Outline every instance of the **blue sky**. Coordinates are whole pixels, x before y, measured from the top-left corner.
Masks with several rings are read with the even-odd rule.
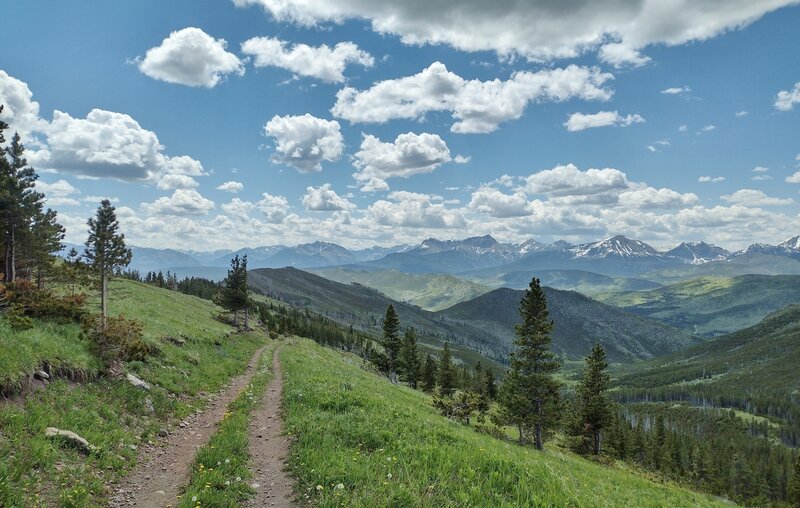
[[[629,9],[612,1],[566,3],[560,10],[539,2],[431,2],[394,0],[378,4],[364,0],[281,2],[275,0],[83,2],[79,5],[31,0],[6,6],[7,26],[0,34],[0,101],[7,104],[3,118],[28,139],[29,159],[41,173],[41,186],[68,229],[69,241],[82,240],[85,221],[102,195],[114,198],[127,235],[134,244],[202,250],[325,240],[353,247],[377,244],[415,243],[426,237],[457,238],[488,233],[508,242],[528,239],[586,241],[623,233],[663,247],[684,240],[707,240],[733,249],[756,241],[777,242],[800,232],[800,7],[785,1],[665,4],[649,0]]]

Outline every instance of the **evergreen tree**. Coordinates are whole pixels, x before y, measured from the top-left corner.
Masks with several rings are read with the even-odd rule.
[[[497,396],[497,392],[498,392],[494,373],[490,370],[486,369],[483,374],[484,380],[484,392],[490,400],[494,400]]]
[[[421,364],[417,348],[416,332],[413,327],[407,330],[403,339],[398,359],[400,372],[402,373],[402,380],[408,383],[412,388],[416,388],[421,375]]]
[[[31,264],[31,270],[35,271],[37,287],[42,289],[45,276],[51,269],[54,263],[55,255],[64,247],[62,243],[66,230],[56,220],[57,216],[56,212],[50,209],[43,211],[38,205],[30,227],[30,232],[26,246],[26,252]]]
[[[238,326],[239,311],[245,311],[244,328],[247,329],[249,325],[248,318],[249,297],[247,277],[247,255],[240,258],[237,254],[231,261],[231,267],[228,271],[228,273],[222,284],[222,288],[216,300],[218,304],[234,314],[234,326]],[[163,282],[163,274],[159,273],[159,277]]]
[[[787,489],[787,500],[791,506],[800,507],[800,453],[798,453]]]
[[[545,437],[558,421],[559,391],[559,384],[552,376],[560,367],[551,350],[551,335],[553,324],[549,317],[545,298],[538,279],[533,278],[520,304],[521,323],[516,326],[515,352],[511,356],[511,368],[505,379],[500,398],[503,414],[520,429],[520,442],[525,442],[526,436],[532,432],[536,448],[542,450]]]
[[[451,397],[456,388],[456,377],[457,373],[455,365],[453,364],[448,341],[445,342],[441,358],[438,364],[437,381],[439,388],[440,395],[444,397]]]
[[[397,382],[398,357],[400,352],[401,345],[401,341],[399,333],[400,322],[392,304],[387,307],[386,313],[382,321],[383,339],[383,344],[388,362],[388,371],[390,379],[393,383]]]
[[[422,373],[422,386],[424,391],[430,393],[434,391],[436,386],[437,373],[438,369],[436,361],[431,354],[427,354]]]
[[[609,382],[609,376],[605,371],[608,366],[605,352],[601,345],[597,342],[587,358],[582,380],[577,389],[578,416],[583,432],[591,437],[591,447],[593,454],[599,455],[601,447],[601,431],[611,423],[613,415],[611,403],[605,395]]]
[[[95,218],[88,219],[89,235],[85,245],[84,256],[91,267],[98,274],[100,281],[101,305],[101,322],[104,329],[107,315],[108,287],[109,280],[116,270],[126,267],[130,263],[132,256],[131,250],[126,247],[123,234],[119,232],[119,223],[116,217],[115,210],[108,199],[104,199],[98,207]]]

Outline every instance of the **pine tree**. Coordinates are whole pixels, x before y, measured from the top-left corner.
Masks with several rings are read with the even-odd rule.
[[[800,453],[798,453],[787,489],[787,501],[791,506],[800,507]]]
[[[408,383],[412,388],[416,388],[421,375],[421,364],[417,348],[416,333],[413,327],[407,330],[404,336],[401,347],[398,360],[399,365],[399,369],[402,374],[402,380]]]
[[[108,291],[108,281],[115,271],[125,267],[130,263],[132,256],[131,250],[126,247],[123,234],[119,232],[119,223],[116,217],[115,210],[108,199],[104,199],[98,207],[95,218],[88,219],[89,235],[85,245],[84,255],[88,263],[99,276],[100,280],[101,304],[101,323],[104,329],[107,313]]]
[[[611,403],[605,395],[609,382],[609,376],[605,371],[608,366],[605,352],[601,345],[597,342],[587,358],[582,380],[577,389],[578,417],[584,432],[591,436],[592,453],[599,456],[601,447],[601,431],[610,424],[613,416]]]
[[[388,370],[390,379],[393,383],[397,382],[398,357],[400,352],[401,344],[399,333],[400,322],[392,304],[387,307],[386,313],[382,321],[383,339],[383,344],[388,361]]]
[[[436,361],[431,354],[427,354],[422,373],[422,386],[424,391],[430,393],[434,391],[436,387],[436,383],[438,367]]]
[[[453,364],[448,341],[445,343],[443,349],[441,358],[438,364],[437,381],[439,388],[440,395],[444,397],[451,397],[456,388],[456,376],[457,374],[455,365]]]
[[[247,277],[247,255],[240,258],[237,254],[231,261],[231,267],[228,271],[228,273],[222,284],[222,289],[215,299],[218,304],[227,310],[233,313],[234,317],[233,322],[234,326],[238,326],[238,321],[239,311],[245,310],[245,315],[244,328],[247,329],[249,325],[248,319],[249,297]],[[160,280],[163,280],[163,274],[159,273]]]
[[[520,304],[521,323],[516,326],[515,352],[511,356],[511,368],[505,379],[500,398],[504,416],[520,429],[520,441],[525,442],[526,435],[532,432],[536,448],[542,450],[545,436],[555,425],[558,419],[559,393],[559,384],[552,376],[560,367],[551,350],[551,335],[553,324],[549,319],[545,297],[538,279],[533,278]]]
[[[483,375],[484,379],[484,386],[483,390],[484,392],[490,400],[494,400],[497,396],[497,392],[498,392],[494,373],[490,369],[485,370]]]
[[[50,209],[42,211],[41,206],[37,206],[30,228],[25,250],[31,263],[31,269],[36,271],[37,288],[42,289],[45,276],[51,269],[54,263],[55,255],[64,247],[62,243],[66,231],[56,220],[57,216],[56,212]]]

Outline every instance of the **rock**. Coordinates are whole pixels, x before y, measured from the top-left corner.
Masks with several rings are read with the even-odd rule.
[[[50,378],[49,374],[44,371],[45,370],[38,370],[34,373],[34,377],[43,380],[47,380]]]
[[[59,438],[64,440],[88,453],[93,453],[98,448],[91,444],[85,439],[72,431],[59,429],[52,427],[47,427],[45,430],[45,437]]]
[[[257,483],[253,483],[249,486],[254,489],[258,489],[260,486],[261,485]]]
[[[145,407],[149,413],[155,413],[155,409],[152,401],[149,397],[144,400]]]
[[[130,373],[126,374],[126,379],[134,386],[146,390],[150,390],[150,386],[147,382]]]
[[[168,336],[164,339],[178,346],[182,346],[185,345],[185,339],[181,337]]]
[[[167,437],[168,435],[168,434],[167,430],[163,429],[160,429],[157,434],[160,437]]]

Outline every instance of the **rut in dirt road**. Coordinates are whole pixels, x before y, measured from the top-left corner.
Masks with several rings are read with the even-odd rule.
[[[198,449],[206,444],[217,428],[217,423],[221,421],[228,405],[251,380],[257,369],[261,355],[266,347],[261,347],[255,353],[249,363],[245,373],[233,379],[220,395],[216,396],[202,412],[192,415],[182,422],[180,427],[167,436],[165,442],[142,448],[137,466],[120,484],[110,499],[110,506],[115,507],[133,506],[143,508],[162,508],[168,505],[176,506],[181,488],[188,484],[190,477],[190,468]]]
[[[256,496],[247,502],[247,507],[293,507],[293,483],[285,469],[285,463],[288,455],[289,441],[283,434],[283,425],[280,411],[283,382],[280,361],[280,350],[276,350],[273,355],[273,378],[270,382],[262,402],[262,406],[257,409],[252,418],[249,429],[249,449],[251,457],[251,468],[253,472],[252,486],[256,492]]]

